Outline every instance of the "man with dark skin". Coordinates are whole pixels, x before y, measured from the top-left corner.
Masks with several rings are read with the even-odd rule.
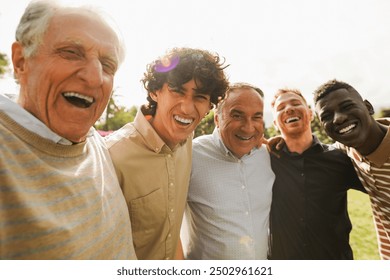
[[[350,85],[344,82],[335,80],[331,80],[322,85],[315,91],[314,96],[315,108],[321,123],[329,137],[336,141],[336,146],[345,151],[350,157],[353,163],[361,181],[365,187],[370,197],[376,230],[378,237],[379,251],[382,259],[390,259],[390,135],[389,120],[375,120],[373,116],[374,112],[373,107],[369,101],[363,99],[357,90]]]

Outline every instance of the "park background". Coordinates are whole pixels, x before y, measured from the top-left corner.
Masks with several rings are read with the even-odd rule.
[[[229,66],[226,70],[231,82],[245,81],[260,87],[265,92],[265,120],[267,127],[267,136],[272,136],[275,132],[271,124],[270,99],[277,89],[287,87],[300,89],[308,101],[312,103],[312,93],[320,84],[334,78],[350,83],[366,98],[372,103],[377,112],[376,116],[387,116],[390,108],[390,89],[389,85],[390,63],[390,1],[384,0],[229,0],[222,1],[212,0],[135,0],[131,1],[113,0],[64,0],[60,2],[99,6],[112,17],[121,31],[127,48],[127,56],[116,76],[113,99],[96,127],[106,131],[115,130],[133,118],[140,105],[146,102],[146,94],[140,81],[147,65],[170,48],[180,46],[208,49],[224,57]],[[0,92],[13,96],[19,88],[13,79],[11,68],[9,64],[16,26],[29,0],[0,0]],[[376,237],[372,221],[370,204],[366,195],[351,191],[349,195],[350,214],[354,228],[350,237],[356,259],[378,259]],[[209,133],[213,126],[211,113],[202,122],[197,131],[197,135]],[[316,120],[312,128],[321,139],[327,141]]]

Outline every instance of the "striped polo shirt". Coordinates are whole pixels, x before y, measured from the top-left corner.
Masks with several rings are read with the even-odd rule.
[[[380,255],[383,260],[390,260],[390,127],[388,127],[387,133],[381,143],[375,151],[365,157],[353,148],[337,143],[341,149],[346,150],[347,153],[352,160],[360,180],[365,187],[369,195],[373,212],[374,222],[376,228]],[[390,123],[390,119],[384,120],[384,119],[379,122],[388,126]]]

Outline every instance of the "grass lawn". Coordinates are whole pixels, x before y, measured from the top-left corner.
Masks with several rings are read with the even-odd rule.
[[[377,241],[375,229],[373,223],[372,212],[370,203],[368,195],[362,193],[351,189],[348,193],[348,208],[351,221],[353,225],[353,229],[350,236],[350,243],[352,247],[354,254],[354,259],[359,260],[376,260],[380,259],[378,252],[377,245]]]

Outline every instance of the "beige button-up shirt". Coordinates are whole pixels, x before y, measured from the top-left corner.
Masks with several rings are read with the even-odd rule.
[[[128,124],[108,137],[107,144],[128,206],[132,228],[134,246],[138,259],[174,259],[179,238],[180,230],[187,194],[191,169],[192,153],[192,135],[183,143],[172,150],[165,144],[152,127],[140,110],[139,110],[133,123]]]

